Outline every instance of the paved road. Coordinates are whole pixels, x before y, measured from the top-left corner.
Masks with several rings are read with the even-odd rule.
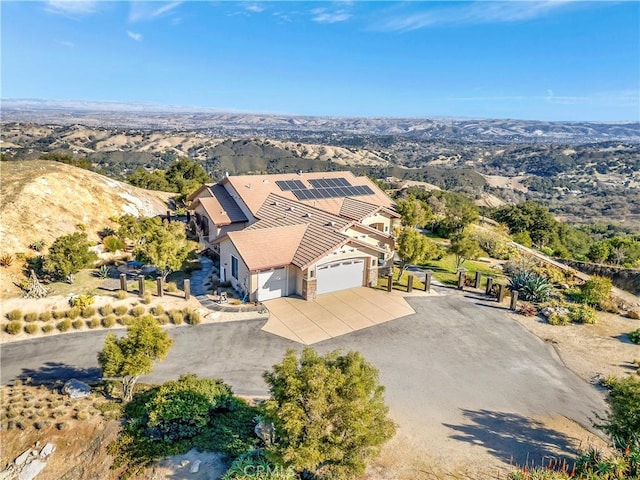
[[[564,437],[533,422],[532,418],[565,416],[587,426],[594,410],[602,411],[605,407],[601,393],[566,369],[552,348],[508,318],[501,309],[486,304],[470,295],[442,288],[443,296],[408,298],[416,314],[314,345],[319,350],[358,349],[379,368],[382,382],[387,388],[386,397],[394,417],[405,430],[424,437],[426,431],[436,448],[454,439],[466,441],[471,449],[483,448],[507,463],[512,454],[517,461],[525,462],[527,455],[541,457],[548,452],[549,445],[558,445],[573,454]],[[261,331],[262,320],[175,328],[170,331],[176,342],[168,357],[144,380],[154,382],[175,378],[182,373],[192,372],[201,376],[221,378],[230,383],[238,393],[253,395],[266,394],[261,372],[280,360],[287,347],[300,348],[298,344]],[[98,375],[96,357],[105,335],[100,331],[45,338],[3,345],[0,352],[2,384],[20,375],[28,374],[35,378],[57,375],[69,376]]]

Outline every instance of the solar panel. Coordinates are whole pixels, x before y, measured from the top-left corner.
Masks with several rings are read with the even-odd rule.
[[[335,181],[337,180],[332,178],[331,179],[327,179],[327,181],[330,187],[338,187],[340,186],[339,182]]]
[[[336,181],[339,186],[347,187],[352,185],[344,178],[340,177],[339,178],[335,178],[334,181]]]
[[[365,185],[365,186],[360,187],[363,189],[363,194],[366,195],[373,195],[374,193],[374,192],[370,187]]]
[[[306,189],[306,188],[302,181],[298,180],[293,180],[291,181],[290,182],[291,186],[291,190],[301,190]]]
[[[304,184],[299,180],[279,180],[275,182],[279,187],[283,191],[288,191],[304,189],[306,188]]]

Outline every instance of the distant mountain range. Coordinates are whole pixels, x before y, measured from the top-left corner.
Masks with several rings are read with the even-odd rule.
[[[403,118],[366,118],[320,117],[225,112],[195,107],[124,103],[57,101],[30,99],[2,99],[2,122],[27,122],[64,125],[80,124],[88,126],[156,130],[198,130],[212,135],[261,136],[291,140],[300,134],[313,135],[350,135],[399,136],[417,140],[440,140],[470,142],[529,143],[549,143],[578,144],[615,141],[640,143],[640,122],[601,123],[597,122],[555,122],[501,119]]]

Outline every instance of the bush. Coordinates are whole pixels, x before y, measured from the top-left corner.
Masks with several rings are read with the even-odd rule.
[[[72,325],[75,330],[79,330],[83,328],[84,324],[84,321],[81,319],[77,319],[72,322]]]
[[[147,311],[145,307],[141,305],[135,306],[137,307],[132,308],[130,314],[135,317],[139,317],[143,316],[146,312]]]
[[[234,460],[230,467],[220,480],[294,480],[298,478],[297,474],[293,469],[272,463],[266,458],[261,450],[254,450],[244,453]]]
[[[128,297],[128,293],[126,291],[122,290],[118,290],[114,295],[116,299],[123,300],[127,298]]]
[[[612,437],[615,447],[620,451],[625,451],[630,448],[639,453],[640,447],[640,380],[629,377],[622,379],[610,378],[604,382],[606,387],[609,391],[606,400],[610,410],[605,418],[597,417],[602,423],[594,425]]]
[[[81,310],[93,304],[95,299],[93,295],[76,295],[71,298],[69,302],[71,307],[77,307]]]
[[[540,252],[544,255],[548,256],[552,256],[554,255],[554,251],[552,248],[548,247],[545,246],[545,247],[540,248]]]
[[[155,305],[151,310],[153,315],[159,316],[165,313],[165,310],[163,306],[161,305]]]
[[[169,316],[166,314],[161,314],[163,315],[158,315],[156,318],[159,324],[164,325],[168,324],[169,322]]]
[[[13,320],[6,325],[5,329],[7,333],[11,335],[15,335],[21,332],[23,327],[23,326],[22,322],[17,320]]]
[[[87,326],[92,329],[99,328],[97,327],[101,326],[101,320],[98,318],[94,317],[87,321]]]
[[[46,324],[41,327],[41,328],[44,333],[48,333],[52,331],[54,328],[54,326],[50,324]]]
[[[640,328],[633,331],[628,334],[629,338],[632,343],[640,345]]]
[[[29,247],[31,249],[37,252],[41,252],[44,248],[45,244],[45,242],[41,240],[40,241],[36,241],[30,244]]]
[[[34,322],[38,320],[38,314],[33,312],[29,312],[31,313],[26,313],[24,316],[24,321],[27,322]]]
[[[110,328],[116,325],[116,319],[115,315],[111,314],[106,316],[102,319],[102,325],[106,328]]]
[[[553,312],[547,319],[548,323],[555,326],[564,326],[569,324],[570,323],[570,319],[568,315],[558,312]]]
[[[175,292],[179,289],[178,288],[175,282],[167,282],[169,283],[165,283],[164,287],[165,291],[170,292]]]
[[[134,319],[135,318],[129,315],[123,315],[118,319],[118,323],[125,326],[129,325]]]
[[[184,317],[184,319],[188,324],[193,325],[197,325],[201,323],[201,318],[200,313],[195,310],[191,309],[186,309],[183,311]]]
[[[52,313],[53,318],[57,320],[60,319],[62,319],[66,317],[67,312],[62,310],[53,310]]]
[[[514,242],[518,243],[526,247],[532,247],[532,240],[530,235],[528,231],[521,231],[523,232],[519,232],[512,234],[512,238]]]
[[[39,330],[39,326],[37,324],[31,323],[29,323],[24,326],[24,331],[28,334],[34,334]]]
[[[119,316],[125,315],[128,311],[128,307],[124,305],[120,305],[114,308],[114,313]]]
[[[610,299],[613,285],[610,279],[603,277],[594,275],[581,286],[581,302],[590,305],[597,306]]]
[[[46,312],[41,312],[39,316],[39,320],[42,322],[47,322],[51,320],[52,316],[51,312],[49,311],[44,311]]]
[[[152,296],[149,294],[145,294],[142,300],[142,303],[147,305],[151,303],[152,301]]]
[[[82,309],[82,317],[85,318],[89,318],[93,317],[96,313],[96,308],[94,307],[88,306]]]
[[[71,329],[72,325],[71,320],[69,319],[64,319],[56,325],[56,328],[61,332],[65,332]]]
[[[73,307],[66,312],[66,317],[73,320],[79,317],[81,313],[81,311],[79,307]]]
[[[521,315],[529,317],[537,315],[538,310],[535,306],[530,303],[526,302],[523,302],[518,305],[517,313],[521,314]]]
[[[184,316],[182,312],[178,310],[170,310],[168,314],[171,321],[174,325],[180,325],[184,323]]]
[[[115,252],[124,249],[125,245],[124,241],[119,238],[115,236],[108,236],[103,239],[103,244],[105,248],[108,252]]]
[[[100,314],[104,317],[105,317],[113,313],[114,310],[112,305],[110,304],[106,304],[102,306],[101,306],[99,310]]]
[[[569,319],[573,322],[577,323],[590,324],[595,324],[597,320],[597,313],[595,309],[587,305],[571,305],[568,307],[569,313]]]
[[[18,309],[14,309],[6,314],[7,319],[11,321],[21,320],[23,316],[23,312],[22,311]]]

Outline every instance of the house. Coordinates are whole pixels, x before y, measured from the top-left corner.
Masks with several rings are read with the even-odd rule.
[[[311,300],[321,294],[366,285],[375,286],[380,268],[388,269],[392,265],[394,248],[393,227],[400,217],[395,211],[393,201],[368,178],[356,176],[350,172],[312,172],[293,174],[227,176],[215,185],[204,185],[187,198],[202,242],[219,257],[221,281],[228,281],[251,301],[263,301],[283,296],[298,295]]]

